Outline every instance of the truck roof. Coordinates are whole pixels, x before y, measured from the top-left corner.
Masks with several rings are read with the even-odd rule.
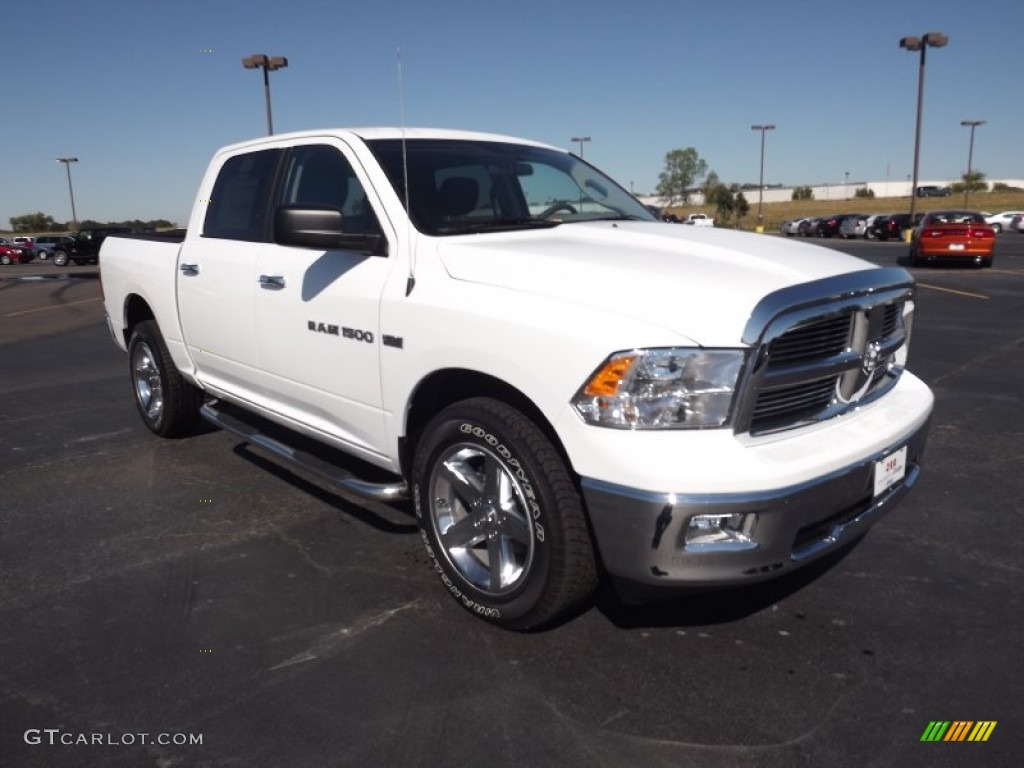
[[[268,143],[278,143],[296,139],[331,136],[343,139],[359,138],[365,141],[379,139],[443,139],[477,141],[487,141],[522,144],[564,151],[565,149],[527,139],[492,133],[463,130],[436,128],[410,127],[355,127],[351,128],[328,128],[277,134],[244,141],[223,147],[220,151],[232,151],[248,147],[253,147]]]

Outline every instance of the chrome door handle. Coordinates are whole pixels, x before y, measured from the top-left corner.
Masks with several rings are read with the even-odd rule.
[[[277,290],[284,288],[286,283],[284,276],[268,275],[260,275],[259,280],[261,288]]]
[[[184,274],[190,276],[194,276],[199,274],[199,264],[192,264],[182,263],[179,267],[180,271]]]

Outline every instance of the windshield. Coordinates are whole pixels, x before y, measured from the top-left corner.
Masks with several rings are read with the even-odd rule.
[[[656,220],[639,201],[602,173],[573,155],[545,148],[498,142],[446,139],[418,139],[405,141],[408,168],[410,217],[416,229],[428,235],[448,235],[549,227],[570,222],[615,219]],[[405,199],[402,140],[396,139],[367,141],[403,203]]]

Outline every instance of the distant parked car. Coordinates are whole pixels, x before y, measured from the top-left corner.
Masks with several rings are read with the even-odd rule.
[[[865,229],[863,236],[867,239],[871,239],[874,237],[873,230],[877,221],[881,219],[886,218],[888,214],[873,214],[866,217],[865,224]]]
[[[38,259],[47,259],[56,251],[59,246],[73,242],[73,238],[66,236],[42,236],[35,239],[35,254]]]
[[[841,234],[840,229],[844,220],[848,218],[856,218],[861,214],[839,214],[826,217],[820,219],[816,229],[819,236],[828,238],[834,236],[838,236]]]
[[[802,219],[795,219],[783,221],[780,226],[780,233],[789,236],[800,234],[800,226],[806,220],[801,218]]]
[[[893,214],[877,220],[873,227],[873,236],[881,241],[885,241],[891,239],[903,239],[905,231],[913,227],[914,222],[920,222],[924,215],[923,213],[916,213],[912,222],[909,214],[903,213],[898,214]]]
[[[802,219],[798,227],[798,234],[804,237],[815,236],[819,220],[821,219],[814,217]]]
[[[25,236],[17,236],[12,239],[14,246],[20,248],[27,253],[30,259],[35,256],[35,249],[34,238]]]
[[[944,210],[926,213],[921,222],[913,231],[909,259],[912,266],[924,261],[952,260],[961,261],[970,260],[982,267],[991,267],[996,239],[994,230],[977,211]]]
[[[9,265],[15,263],[22,263],[28,260],[26,252],[21,248],[5,242],[0,244],[0,264],[5,265]]]
[[[1016,216],[1024,215],[1024,211],[1006,211],[989,215],[985,217],[985,221],[998,233],[1012,230],[1011,220]]]
[[[916,197],[942,197],[951,195],[951,191],[950,187],[935,186],[929,185],[916,187]]]
[[[850,214],[843,217],[840,223],[839,234],[844,238],[848,239],[865,236],[867,216],[856,214]]]

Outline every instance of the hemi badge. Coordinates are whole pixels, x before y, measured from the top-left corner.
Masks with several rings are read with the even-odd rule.
[[[396,336],[385,334],[382,337],[382,341],[383,345],[399,348],[399,349],[403,348],[403,338]]]

